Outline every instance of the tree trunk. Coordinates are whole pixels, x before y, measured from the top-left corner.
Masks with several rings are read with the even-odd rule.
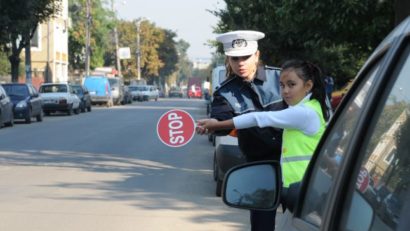
[[[28,83],[32,83],[32,79],[31,64],[31,44],[30,39],[29,37],[27,42],[26,40],[25,53],[25,63],[26,81],[24,82]]]
[[[19,53],[17,54],[13,53],[13,54],[9,56],[9,60],[11,65],[11,78],[12,76],[11,82],[18,82],[19,70],[19,66],[20,62]]]

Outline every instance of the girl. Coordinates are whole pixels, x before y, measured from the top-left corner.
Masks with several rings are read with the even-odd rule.
[[[311,157],[325,129],[326,123],[330,116],[330,110],[326,103],[326,95],[324,83],[320,69],[312,63],[299,60],[291,60],[283,63],[280,79],[281,93],[284,101],[289,107],[286,109],[278,111],[260,112],[253,112],[241,115],[229,120],[219,121],[212,119],[198,120],[198,131],[206,130],[206,132],[224,129],[231,129],[235,128],[239,130],[256,126],[259,127],[270,127],[283,128],[282,145],[282,171],[284,179],[283,186],[287,187],[292,183],[301,181]]]

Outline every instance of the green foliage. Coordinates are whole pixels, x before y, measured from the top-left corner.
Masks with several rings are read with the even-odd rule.
[[[188,83],[187,82],[188,78],[192,76],[192,69],[193,65],[191,61],[189,59],[187,53],[187,51],[189,47],[189,43],[184,40],[181,39],[177,42],[176,47],[177,51],[179,55],[179,58],[177,66],[178,66],[178,71],[177,75],[176,80],[175,80],[178,85],[182,82]]]
[[[335,77],[336,81],[339,85],[353,77],[366,58],[382,39],[393,27],[394,22],[393,1],[365,0],[361,1],[343,0],[338,1],[320,0],[260,0],[256,1],[232,0],[225,0],[227,8],[211,12],[220,19],[214,32],[219,33],[234,30],[256,30],[264,32],[267,36],[260,41],[261,59],[267,64],[278,66],[289,58],[298,58],[307,59],[317,63],[327,72]],[[220,44],[217,51],[222,52]]]
[[[21,51],[31,39],[36,29],[38,24],[43,22],[54,16],[61,9],[61,0],[15,0],[11,1],[5,0],[0,0],[0,45],[5,52],[10,55],[9,58],[11,65],[12,82],[16,82],[19,74],[19,68],[20,58],[19,58]]]
[[[104,66],[104,56],[112,47],[111,37],[109,36],[114,24],[113,17],[113,13],[105,8],[103,0],[93,0],[91,8],[91,26],[90,30],[91,34],[91,39],[90,43],[91,51],[91,56],[90,65],[91,69],[97,67]],[[70,15],[72,22],[72,26],[69,31],[69,59],[70,69],[85,69],[85,58],[86,24],[87,23],[86,16],[86,0],[69,0]]]
[[[176,43],[174,40],[175,36],[176,38],[176,33],[172,31],[168,30],[164,30],[165,34],[165,37],[158,50],[160,60],[162,60],[164,64],[164,65],[160,70],[159,74],[160,84],[162,87],[165,83],[165,79],[176,71],[177,67],[178,59],[178,54],[176,48]]]

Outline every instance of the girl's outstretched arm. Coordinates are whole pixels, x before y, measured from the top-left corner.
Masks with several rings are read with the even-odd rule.
[[[218,130],[235,129],[234,124],[232,119],[229,120],[219,121],[215,119],[202,119],[197,121],[197,126],[196,130],[198,134],[204,134]]]

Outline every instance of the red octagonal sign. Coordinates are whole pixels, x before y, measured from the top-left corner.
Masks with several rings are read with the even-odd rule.
[[[165,144],[171,147],[180,147],[185,145],[193,138],[195,130],[195,123],[193,119],[190,114],[182,110],[174,109],[176,110],[171,110],[162,115],[157,124],[157,133],[160,140]]]

